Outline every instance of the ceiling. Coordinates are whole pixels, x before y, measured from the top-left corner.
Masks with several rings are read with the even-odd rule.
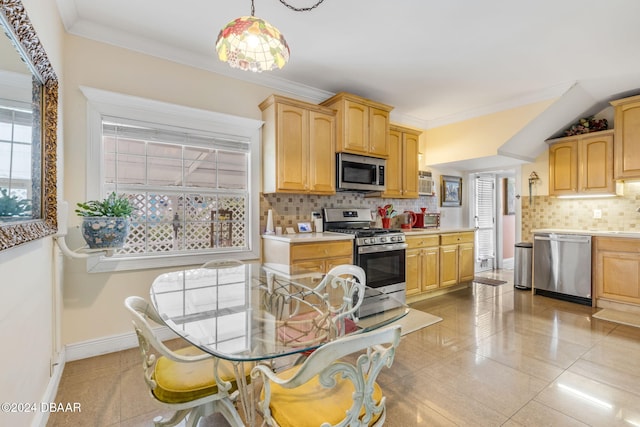
[[[294,12],[276,0],[255,0],[255,15],[275,25],[285,35],[291,50],[290,62],[281,70],[257,74],[233,69],[217,60],[214,45],[219,31],[226,23],[239,16],[250,14],[250,0],[192,0],[185,2],[162,0],[56,0],[66,29],[73,34],[124,47],[255,83],[319,102],[340,91],[346,91],[394,106],[391,120],[426,129],[547,99],[558,98],[560,106],[550,113],[546,125],[534,124],[535,132],[519,140],[540,143],[585,114],[599,111],[612,99],[639,92],[640,86],[640,57],[638,53],[640,4],[637,0],[539,0],[532,2],[521,0],[448,0],[439,2],[422,0],[327,0],[310,12]],[[285,0],[295,7],[310,7],[316,0]],[[513,150],[519,151],[518,145],[508,140]]]

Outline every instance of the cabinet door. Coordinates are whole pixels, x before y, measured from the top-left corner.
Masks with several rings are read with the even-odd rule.
[[[580,159],[579,184],[580,192],[588,193],[592,192],[597,193],[611,193],[615,192],[615,183],[613,177],[613,136],[610,132],[606,134],[595,134],[591,136],[585,136],[580,139],[579,151]]]
[[[614,174],[616,179],[635,178],[640,178],[640,98],[634,102],[630,102],[615,106],[615,126],[614,151],[615,155]]]
[[[384,110],[372,107],[368,107],[369,111],[369,140],[368,153],[374,156],[386,158],[389,154],[388,136],[389,134],[389,113]]]
[[[277,184],[278,190],[298,191],[305,192],[308,187],[308,160],[309,156],[308,147],[308,111],[302,108],[278,103],[277,110]]]
[[[403,197],[408,198],[418,198],[418,170],[419,166],[418,155],[419,137],[416,135],[408,133],[403,133],[403,159],[404,165],[402,173],[403,185]]]
[[[444,287],[454,285],[458,282],[458,264],[459,260],[458,255],[458,245],[450,245],[446,246],[440,246],[440,287]]]
[[[422,249],[408,249],[406,252],[406,294],[411,295],[418,294],[421,290],[422,285],[421,280],[420,262]]]
[[[344,132],[342,145],[344,150],[359,154],[368,154],[369,129],[369,115],[368,107],[358,103],[346,100],[344,103]]]
[[[573,194],[577,192],[577,180],[578,176],[577,165],[578,158],[577,154],[578,140],[573,140],[555,144],[549,147],[549,191],[551,195]]]
[[[335,194],[335,117],[318,112],[310,111],[309,116],[309,192],[313,194]]]
[[[473,280],[474,276],[474,245],[471,243],[466,243],[458,245],[459,270],[458,279],[459,283]]]
[[[426,248],[422,250],[422,262],[421,266],[422,290],[427,291],[439,288],[440,279],[439,275],[440,255],[439,247],[432,247],[430,248]]]
[[[344,257],[340,257],[327,259],[325,263],[325,271],[322,273],[327,273],[333,268],[339,265],[349,264],[353,264],[353,257],[351,256],[346,256]]]
[[[386,189],[382,197],[402,197],[402,178],[403,174],[402,163],[403,156],[402,143],[402,132],[395,130],[391,130],[389,133],[389,156],[386,162],[385,183]]]

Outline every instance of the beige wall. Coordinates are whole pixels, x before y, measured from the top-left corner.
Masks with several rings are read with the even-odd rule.
[[[45,238],[0,252],[0,340],[3,350],[0,354],[0,402],[42,402],[50,377],[50,364],[53,356],[55,321],[56,266],[57,260],[54,255],[52,238]],[[58,17],[56,3],[49,0],[22,0],[59,79],[63,77],[63,28]],[[28,425],[43,414],[29,413],[16,414],[0,412],[0,425]],[[60,151],[63,144],[59,136]]]
[[[256,119],[262,118],[258,106],[273,90],[186,66],[82,38],[68,35],[65,41],[66,48],[65,65],[67,71],[65,85],[65,160],[69,167],[65,168],[65,196],[71,211],[77,202],[86,199],[85,177],[86,173],[86,100],[78,87],[85,86],[191,107]],[[131,294],[148,298],[150,284],[161,270],[149,270],[112,273],[86,273],[85,261],[66,259],[65,264],[64,287],[64,302],[62,322],[63,344],[74,344],[131,332],[131,323],[123,305],[124,299]],[[70,247],[77,247],[82,245],[77,227],[81,221],[74,215],[69,216]]]
[[[440,164],[463,160],[493,156],[498,154],[498,149],[523,128],[527,124],[552,104],[555,101],[551,99],[483,116],[436,128],[426,130],[421,137],[421,147],[424,154],[424,161],[430,164]]]

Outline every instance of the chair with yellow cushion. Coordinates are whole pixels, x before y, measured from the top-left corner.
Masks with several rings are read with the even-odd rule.
[[[131,313],[143,360],[144,379],[149,388],[151,396],[165,407],[176,412],[169,420],[158,416],[154,420],[155,426],[174,426],[186,418],[186,426],[195,427],[200,419],[216,412],[221,413],[232,426],[242,426],[243,422],[234,406],[234,402],[238,394],[233,365],[227,361],[216,358],[192,346],[173,351],[164,345],[156,336],[151,328],[149,320],[159,325],[164,325],[163,321],[150,304],[140,297],[132,296],[125,299],[125,306]],[[248,366],[244,375],[249,376],[250,372]]]
[[[251,373],[253,378],[262,377],[263,387],[260,397],[259,408],[266,423],[271,426],[288,427],[351,426],[382,426],[386,417],[385,398],[380,387],[376,382],[376,377],[384,366],[390,367],[400,338],[400,325],[349,336],[332,341],[315,350],[303,363],[281,372],[275,373],[267,366],[261,365],[254,367]],[[355,362],[355,354],[359,354]]]

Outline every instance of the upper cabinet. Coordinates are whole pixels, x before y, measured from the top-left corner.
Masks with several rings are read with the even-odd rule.
[[[583,194],[615,194],[615,184],[613,172],[614,130],[608,130],[561,138],[548,141],[549,145],[549,194],[553,196]]]
[[[345,152],[376,157],[385,158],[389,157],[389,114],[393,107],[363,98],[349,93],[342,92],[321,103],[321,105],[337,110],[337,137],[336,148],[337,152]]]
[[[640,95],[610,102],[615,108],[615,145],[614,149],[615,153],[614,172],[616,179],[635,179],[640,178]]]
[[[335,194],[335,139],[336,133],[335,110],[276,95],[272,95],[260,104],[264,121],[262,142],[263,146],[263,193],[276,193],[317,194],[322,195]]]
[[[418,157],[419,147],[419,137],[421,132],[395,125],[390,125],[389,140],[389,155],[386,164],[386,191],[380,196],[388,198],[418,198],[418,175],[419,161]]]

